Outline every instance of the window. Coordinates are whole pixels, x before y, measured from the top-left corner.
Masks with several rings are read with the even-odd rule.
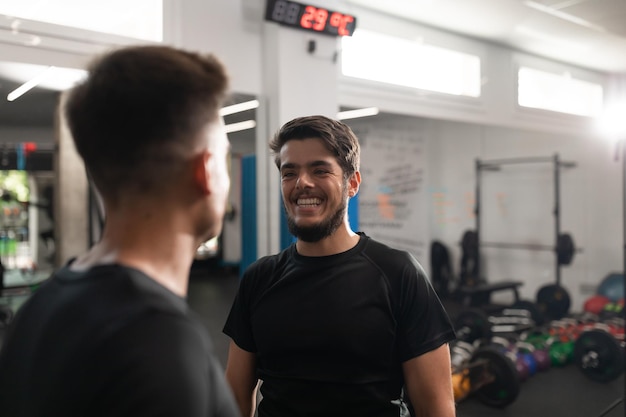
[[[518,72],[518,104],[523,107],[547,110],[581,116],[596,117],[601,114],[603,107],[603,87],[599,84],[573,78],[569,73],[561,74],[552,73],[526,67],[521,67]]]
[[[418,42],[363,30],[357,29],[352,37],[342,37],[342,73],[346,76],[414,88],[461,96],[479,97],[481,93],[480,57]]]
[[[95,31],[127,37],[160,42],[163,37],[163,0],[109,0],[105,1],[63,0],[48,1],[36,0],[0,0],[0,13],[12,17]]]

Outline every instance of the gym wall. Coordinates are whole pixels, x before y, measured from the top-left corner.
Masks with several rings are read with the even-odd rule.
[[[413,200],[412,204],[423,209],[413,211],[412,215],[429,221],[426,229],[414,228],[413,232],[425,241],[440,240],[449,247],[455,272],[459,270],[461,250],[459,244],[464,230],[475,228],[475,160],[538,156],[550,158],[555,152],[564,160],[576,162],[577,166],[561,170],[560,193],[561,231],[571,234],[582,253],[576,253],[571,265],[561,267],[561,283],[572,296],[572,310],[580,310],[584,299],[591,295],[589,291],[610,272],[621,270],[621,162],[615,161],[613,144],[594,137],[553,134],[498,127],[404,116],[385,117],[384,129],[389,140],[411,128],[416,138],[427,141],[428,154],[421,159],[428,174],[423,201]],[[482,239],[487,241],[542,244],[554,244],[554,187],[553,166],[550,162],[511,167],[503,167],[500,171],[483,173],[481,207]],[[519,293],[523,298],[534,299],[537,290],[544,285],[556,282],[554,252],[517,249],[482,248],[484,279],[490,282],[517,280],[525,282]],[[370,134],[381,129],[377,117],[348,121],[355,131]],[[429,256],[427,250],[417,254],[418,259],[427,270]]]

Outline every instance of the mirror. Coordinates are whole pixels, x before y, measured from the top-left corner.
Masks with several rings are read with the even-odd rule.
[[[25,82],[19,77],[28,77],[47,68],[42,66],[0,62],[0,268],[3,272],[0,287],[2,297],[8,299],[7,304],[15,310],[38,284],[47,278],[55,266],[54,191],[55,186],[53,165],[54,151],[54,112],[60,91],[39,85],[11,102],[6,97]]]

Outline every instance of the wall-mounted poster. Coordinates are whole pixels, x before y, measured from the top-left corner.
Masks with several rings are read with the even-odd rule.
[[[359,230],[395,248],[406,250],[414,255],[424,267],[427,267],[428,245],[429,240],[426,186],[426,167],[424,159],[426,142],[420,132],[400,127],[396,126],[369,126],[363,129],[355,128],[361,144],[361,163],[362,183],[359,193]]]

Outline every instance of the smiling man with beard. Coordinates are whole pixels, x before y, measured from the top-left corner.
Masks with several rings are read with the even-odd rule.
[[[246,270],[224,329],[231,338],[226,374],[243,416],[252,416],[257,408],[256,387],[261,379],[258,417],[333,416],[407,416],[411,403],[417,416],[454,417],[455,411],[452,389],[448,342],[455,337],[452,325],[422,268],[410,253],[391,248],[350,227],[347,214],[348,201],[357,194],[361,182],[359,142],[348,125],[322,116],[298,117],[285,124],[270,143],[281,178],[281,190],[290,231],[298,240],[279,254],[261,258]]]

